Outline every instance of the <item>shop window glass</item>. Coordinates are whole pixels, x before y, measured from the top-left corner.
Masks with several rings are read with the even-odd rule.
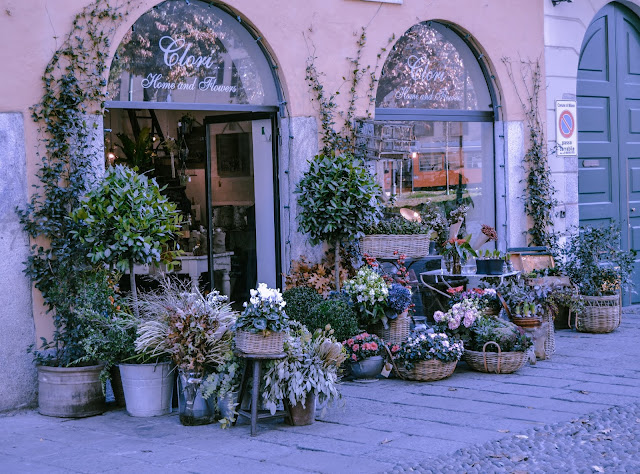
[[[412,27],[398,40],[385,63],[378,86],[376,98],[376,108],[411,108],[465,110],[491,110],[491,101],[482,71],[472,52],[457,34],[444,26],[434,23],[429,24],[421,23]]]
[[[447,26],[436,22],[427,22],[413,26],[398,40],[384,65],[376,96],[376,121],[361,122],[359,130],[360,144],[364,148],[370,167],[375,172],[387,203],[392,209],[407,208],[418,210],[427,202],[435,203],[444,214],[463,204],[469,206],[464,232],[478,234],[483,224],[495,226],[495,166],[493,141],[493,112],[490,93],[482,70],[473,52],[460,36]]]
[[[114,101],[135,101],[218,104],[278,105],[277,94],[270,65],[255,40],[239,21],[220,9],[201,1],[193,0],[189,2],[165,1],[141,16],[122,40],[111,66],[109,84],[109,100]]]

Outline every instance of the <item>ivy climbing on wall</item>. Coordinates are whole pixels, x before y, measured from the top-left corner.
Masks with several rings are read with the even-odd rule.
[[[528,147],[524,158],[526,177],[524,181],[526,186],[523,198],[525,211],[530,219],[528,233],[530,246],[546,246],[550,248],[555,248],[557,243],[557,236],[553,229],[553,215],[557,202],[548,159],[547,146],[540,111],[540,95],[542,84],[541,66],[539,60],[533,61],[513,61],[507,57],[502,59],[507,69],[508,76],[512,82],[525,115],[525,122],[528,133]]]
[[[54,316],[54,344],[60,364],[74,359],[71,329],[74,322],[74,295],[87,289],[83,286],[90,266],[83,250],[75,240],[70,238],[74,224],[68,217],[89,185],[88,177],[95,175],[95,166],[97,120],[103,115],[106,95],[108,59],[113,33],[128,13],[132,1],[122,1],[116,8],[107,0],[96,0],[77,14],[73,21],[71,30],[46,66],[42,79],[44,92],[40,102],[32,107],[32,118],[38,125],[39,144],[37,153],[40,160],[36,183],[28,205],[17,211],[24,229],[34,241],[25,271],[42,294],[45,303]]]

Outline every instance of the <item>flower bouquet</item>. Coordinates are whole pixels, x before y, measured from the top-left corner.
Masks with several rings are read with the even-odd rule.
[[[275,354],[282,353],[285,334],[288,328],[289,320],[284,308],[286,304],[279,290],[268,288],[266,284],[260,283],[257,288],[250,291],[250,301],[244,303],[245,309],[236,322],[236,347],[239,351],[249,354]]]
[[[347,354],[347,360],[351,362],[351,372],[354,378],[367,378],[374,377],[380,373],[384,364],[384,359],[382,355],[384,348],[384,343],[378,336],[364,332],[342,342]]]
[[[441,311],[436,311],[433,316],[435,321],[435,330],[439,332],[444,332],[451,336],[458,337],[464,341],[468,341],[470,337],[470,329],[481,315],[478,298],[473,297],[461,299],[461,301],[453,304],[451,308],[445,313]]]
[[[461,358],[464,352],[463,341],[441,332],[434,332],[426,334],[420,334],[410,338],[399,346],[391,346],[392,357],[398,362],[397,369],[400,376],[409,380],[430,381],[442,379],[451,375],[455,369],[457,363]]]
[[[354,302],[358,310],[361,324],[365,325],[371,325],[381,321],[386,325],[387,319],[386,308],[389,289],[382,276],[368,266],[363,266],[358,271],[355,277],[344,282],[344,289]]]
[[[498,241],[498,236],[495,228],[485,224],[483,224],[481,228],[481,232],[474,241],[472,246],[474,250],[479,250],[482,246],[488,242],[493,241]]]

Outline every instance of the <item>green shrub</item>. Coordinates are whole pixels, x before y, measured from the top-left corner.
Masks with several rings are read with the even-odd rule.
[[[283,292],[283,297],[286,302],[285,310],[290,319],[300,322],[306,326],[311,330],[311,327],[309,327],[311,310],[317,305],[323,301],[322,296],[317,293],[314,289],[306,287],[294,287]]]
[[[322,302],[313,307],[309,315],[309,322],[305,324],[312,333],[315,329],[324,328],[328,323],[334,331],[334,336],[337,341],[343,341],[358,333],[358,319],[356,314],[349,304],[339,299],[331,299]]]

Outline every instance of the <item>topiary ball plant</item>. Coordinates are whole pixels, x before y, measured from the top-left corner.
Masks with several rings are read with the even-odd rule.
[[[329,299],[318,304],[312,309],[309,315],[309,322],[306,324],[310,331],[318,329],[323,329],[329,324],[334,331],[334,336],[338,341],[342,341],[359,332],[358,325],[358,318],[352,307],[344,301],[337,299]]]
[[[286,307],[289,318],[308,326],[311,321],[310,317],[311,311],[314,307],[323,301],[322,296],[317,293],[314,289],[307,287],[294,287],[283,292],[283,298],[287,303]],[[309,327],[309,329],[317,329],[313,328]]]

